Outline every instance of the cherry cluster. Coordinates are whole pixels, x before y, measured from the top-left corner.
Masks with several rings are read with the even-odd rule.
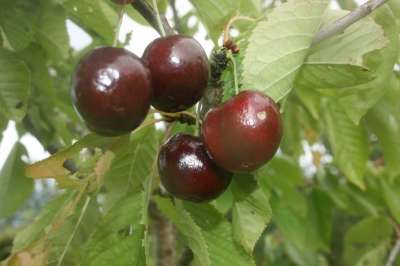
[[[141,58],[123,48],[105,47],[94,49],[80,60],[73,78],[72,97],[76,109],[89,128],[96,133],[107,136],[114,136],[129,133],[140,125],[148,114],[151,105],[158,110],[171,113],[181,112],[195,105],[201,98],[208,84],[209,68],[207,56],[200,44],[193,38],[180,35],[174,35],[156,39],[146,49]],[[163,186],[175,197],[196,202],[208,201],[215,198],[225,191],[230,183],[233,173],[253,171],[270,160],[278,149],[282,134],[281,120],[278,106],[268,97],[259,92],[249,90],[240,93],[228,101],[208,112],[203,121],[200,137],[182,134],[175,135],[161,147],[158,158],[158,169]]]

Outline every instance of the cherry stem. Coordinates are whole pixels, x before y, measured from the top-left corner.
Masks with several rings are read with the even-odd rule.
[[[237,15],[233,17],[228,21],[228,22],[225,27],[224,32],[224,40],[223,38],[224,43],[226,43],[231,39],[230,34],[230,30],[234,23],[241,20],[251,21],[253,22],[257,20],[255,19],[247,16],[243,16]]]
[[[161,16],[158,8],[157,1],[158,0],[152,0],[153,6],[154,12],[155,10],[158,26],[160,30],[161,34],[162,37],[166,36],[166,32],[164,28],[164,26],[162,22]]]
[[[233,67],[234,84],[235,88],[235,94],[237,95],[239,92],[238,75],[237,74],[237,66],[236,61],[234,57],[231,52],[228,52],[228,57],[232,63]]]
[[[119,36],[122,23],[125,12],[126,5],[122,5],[119,11],[118,16],[118,23],[116,28],[115,29],[113,44],[114,47],[116,47],[118,43]]]

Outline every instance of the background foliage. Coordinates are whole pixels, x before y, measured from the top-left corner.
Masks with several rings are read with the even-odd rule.
[[[169,265],[159,251],[166,244],[160,233],[171,221],[173,225],[170,255],[181,265],[209,266],[286,265],[318,266],[329,265],[400,265],[400,259],[391,262],[390,257],[400,244],[400,55],[399,35],[400,1],[392,0],[369,16],[352,25],[341,34],[314,45],[312,40],[321,27],[345,15],[348,11],[331,9],[328,0],[260,1],[256,0],[190,0],[194,8],[186,14],[175,14],[174,25],[180,32],[191,35],[203,24],[216,47],[224,27],[233,16],[239,14],[254,17],[255,21],[240,21],[234,26],[241,33],[235,40],[243,50],[234,59],[237,65],[241,90],[258,89],[281,102],[284,125],[284,137],[279,154],[267,165],[254,173],[236,176],[227,192],[217,200],[207,204],[194,204],[171,199],[158,189],[159,181],[155,162],[159,146],[165,137],[165,129],[149,126],[118,138],[104,138],[89,133],[74,111],[69,96],[70,77],[76,63],[83,53],[99,45],[112,45],[118,21],[118,7],[107,0],[0,0],[0,129],[4,130],[9,120],[15,120],[19,136],[30,133],[53,155],[45,160],[27,167],[26,150],[21,143],[16,144],[0,172],[0,228],[0,258],[5,266],[72,265],[102,266],[155,265],[158,259],[163,258],[159,265]],[[47,178],[56,179],[58,190],[40,211],[32,194],[34,181]],[[71,49],[66,24],[67,20],[73,21],[92,37],[92,44],[79,51]],[[235,93],[231,62],[222,76],[225,100]],[[125,12],[141,25],[147,23],[130,5]],[[175,123],[171,132],[194,132],[194,127]],[[354,9],[357,5],[352,0],[339,0],[342,9]],[[161,11],[177,7],[174,1],[159,1]],[[190,17],[198,18],[200,24],[190,25]],[[47,195],[40,195],[41,199],[47,201]]]

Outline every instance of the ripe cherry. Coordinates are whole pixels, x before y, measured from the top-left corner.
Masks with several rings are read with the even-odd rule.
[[[139,57],[124,49],[108,47],[102,47],[94,50],[82,58],[76,69],[73,79],[72,93],[72,97],[75,107],[90,129],[99,134],[109,136],[119,135],[130,132],[142,123],[148,113],[150,106],[150,101],[152,93],[150,73]]]
[[[166,37],[159,38],[152,42],[146,49],[144,53],[143,58],[149,68],[151,73],[154,92],[154,96],[152,100],[152,104],[156,109],[167,112],[177,112],[187,109],[200,100],[207,85],[208,81],[209,71],[207,55],[199,43],[193,38],[180,35],[175,35]]]
[[[181,199],[198,202],[208,201],[214,199],[224,192],[230,183],[231,179],[231,174],[218,166],[210,159],[204,148],[204,145],[200,138],[188,135],[178,134],[171,138],[167,143],[162,146],[158,159],[158,166],[159,172],[163,186],[174,196]]]
[[[267,162],[272,159],[278,148],[281,140],[282,134],[281,115],[280,117],[279,108],[272,99],[257,91],[244,91],[220,106],[210,111],[206,116],[202,129],[202,133],[205,145],[211,156],[215,160],[217,164],[231,172],[247,172],[255,170]]]

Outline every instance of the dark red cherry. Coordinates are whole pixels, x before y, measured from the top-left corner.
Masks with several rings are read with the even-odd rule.
[[[130,4],[134,2],[134,0],[113,0],[113,2],[117,3],[115,4],[123,5]]]
[[[247,172],[255,170],[272,159],[274,155],[279,147],[282,136],[282,130],[281,119],[279,108],[273,100],[260,92],[254,91],[244,91],[220,106],[210,111],[206,116],[202,129],[202,133],[205,145],[214,160],[222,167],[233,172]]]
[[[154,93],[152,104],[156,109],[167,112],[178,112],[189,108],[198,102],[202,96],[208,82],[209,71],[207,55],[200,44],[193,38],[180,35],[175,35],[166,37],[159,38],[152,42],[146,49],[144,53],[143,58],[149,68],[151,73]]]
[[[214,199],[224,192],[228,186],[231,180],[231,174],[216,165],[210,158],[204,149],[204,145],[200,138],[188,135],[178,134],[171,138],[167,143],[162,146],[158,159],[158,168],[162,184],[172,195],[178,198],[195,202],[199,202],[208,201]]]
[[[82,58],[76,69],[73,79],[72,94],[73,102],[77,110],[90,129],[99,134],[109,136],[119,135],[130,132],[140,125],[145,118],[150,108],[150,101],[152,93],[150,73],[139,57],[124,49],[108,47],[102,47],[94,50]]]

